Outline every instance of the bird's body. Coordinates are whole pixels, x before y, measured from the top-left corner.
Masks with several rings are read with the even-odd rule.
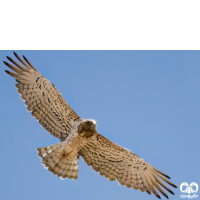
[[[61,140],[59,143],[45,147],[37,148],[38,156],[42,158],[42,163],[50,171],[61,178],[78,179],[78,165],[79,157],[82,156],[85,162],[101,175],[107,178],[111,181],[118,180],[119,184],[124,185],[129,188],[138,189],[149,194],[152,192],[159,198],[158,190],[168,199],[167,195],[160,185],[172,194],[174,193],[160,180],[162,179],[171,186],[176,187],[173,183],[166,179],[168,176],[160,171],[129,150],[118,145],[98,133],[96,128],[97,122],[91,119],[85,120],[78,116],[65,100],[55,86],[47,79],[24,57],[25,61],[20,58],[16,53],[14,53],[16,57],[24,66],[17,63],[9,57],[7,57],[15,66],[8,63],[4,62],[7,66],[16,72],[16,73],[5,70],[8,74],[16,78],[17,82],[16,86],[21,97],[24,100],[27,107],[28,111],[32,112],[32,116],[36,118],[43,127],[54,136]]]

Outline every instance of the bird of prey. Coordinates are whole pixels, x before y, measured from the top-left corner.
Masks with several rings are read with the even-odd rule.
[[[158,170],[138,156],[129,150],[120,146],[98,133],[96,128],[97,122],[92,119],[85,120],[78,116],[65,100],[55,86],[46,78],[28,61],[26,57],[21,58],[14,52],[15,56],[21,64],[18,63],[9,57],[6,58],[13,64],[10,64],[4,61],[5,64],[15,72],[4,70],[10,75],[15,78],[18,83],[15,85],[18,89],[18,93],[20,94],[32,116],[36,118],[43,127],[54,136],[61,140],[59,143],[37,149],[38,153],[38,156],[42,158],[42,164],[50,171],[62,179],[68,178],[76,180],[78,177],[78,166],[79,158],[81,155],[85,162],[101,175],[107,178],[111,181],[117,180],[120,185],[124,185],[128,188],[132,188],[149,194],[153,193],[160,199],[159,191],[168,199],[165,189],[172,194],[174,194],[162,181],[162,180],[174,187],[177,188],[174,184],[169,181],[169,176]]]

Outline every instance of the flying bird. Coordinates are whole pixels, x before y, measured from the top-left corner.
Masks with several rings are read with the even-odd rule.
[[[55,86],[47,79],[28,61],[26,57],[21,58],[14,52],[15,56],[21,64],[18,63],[9,57],[6,58],[13,64],[4,61],[4,64],[15,72],[5,70],[5,72],[15,78],[18,83],[16,84],[17,90],[31,114],[48,132],[59,139],[61,139],[59,143],[37,149],[38,153],[38,156],[42,158],[42,164],[50,171],[62,179],[68,178],[76,180],[78,177],[78,172],[79,158],[81,155],[87,165],[89,165],[101,175],[107,178],[111,181],[117,180],[120,185],[124,185],[128,188],[130,188],[151,194],[152,191],[160,200],[159,190],[167,199],[168,197],[163,188],[172,194],[174,194],[163,182],[163,181],[176,188],[178,187],[169,181],[170,177],[157,169],[129,150],[120,146],[98,133],[96,128],[97,122],[92,119],[83,119],[78,115],[76,113],[65,100]]]

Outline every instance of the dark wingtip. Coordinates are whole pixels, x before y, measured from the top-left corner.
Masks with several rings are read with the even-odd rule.
[[[168,200],[169,198],[166,194],[163,194]]]
[[[17,59],[19,60],[18,57],[19,57],[16,52],[13,51],[14,54]]]
[[[13,63],[13,60],[8,56],[6,56],[9,61]]]
[[[6,56],[8,60],[10,60],[12,59],[8,56]]]
[[[170,193],[174,195],[173,191],[169,190],[168,190]]]
[[[4,71],[8,74],[9,74],[9,71],[7,70]]]
[[[147,190],[146,192],[150,195],[151,195],[151,192]]]
[[[169,179],[171,179],[169,176],[164,173],[160,171],[155,168],[153,169],[162,175]]]
[[[155,196],[160,199],[162,198],[158,195]]]
[[[8,63],[4,61],[2,62],[6,65],[8,65]]]
[[[23,54],[22,56],[26,62],[30,65],[28,60]]]
[[[177,188],[177,186],[175,185],[172,186],[175,188]]]
[[[31,64],[27,58],[23,55],[24,60],[27,62],[30,67],[32,67],[32,69],[36,70],[36,68]]]

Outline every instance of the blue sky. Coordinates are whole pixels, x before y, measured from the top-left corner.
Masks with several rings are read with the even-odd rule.
[[[57,87],[65,99],[82,118],[91,118],[96,120],[98,132],[120,145],[131,150],[155,167],[170,176],[172,182],[179,187],[173,190],[176,196],[167,193],[170,199],[181,199],[179,186],[183,182],[195,182],[200,184],[199,134],[200,130],[200,51],[16,51],[20,56],[25,55],[36,68]],[[15,80],[3,71],[7,68],[2,62],[8,56],[14,58],[12,51],[0,51],[1,68],[0,81],[1,99],[0,97],[1,111],[0,119],[1,123],[0,158],[1,162],[0,179],[0,198],[8,200],[12,199],[23,200],[47,199],[51,200],[59,199],[113,200],[129,200],[133,199],[144,200],[157,198],[153,196],[121,186],[116,182],[111,182],[94,171],[80,159],[79,166],[79,176],[77,181],[67,179],[63,181],[44,168],[40,159],[37,155],[36,148],[60,142],[41,127],[36,120],[29,113],[14,86]]]

